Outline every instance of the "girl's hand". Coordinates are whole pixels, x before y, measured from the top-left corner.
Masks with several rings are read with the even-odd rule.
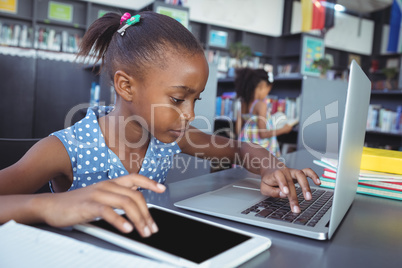
[[[88,222],[97,217],[101,217],[122,232],[127,233],[131,232],[135,226],[139,234],[145,238],[158,231],[157,227],[148,210],[146,202],[141,192],[135,190],[139,187],[159,193],[165,192],[166,187],[144,176],[136,174],[131,174],[116,179],[105,181],[91,185],[87,187],[67,192],[52,194],[43,194],[34,199],[35,205],[42,220],[48,224],[55,227],[65,227],[80,223]],[[131,222],[128,221],[113,210],[114,208],[123,209]]]
[[[281,132],[281,133],[286,134],[291,132],[293,128],[293,126],[286,124],[282,127]]]
[[[316,185],[320,185],[321,183],[317,174],[311,169],[307,168],[301,170],[284,167],[273,171],[266,171],[262,176],[260,190],[262,194],[273,197],[288,198],[290,207],[293,213],[300,213],[300,209],[294,183],[298,183],[302,189],[303,195],[306,200],[311,200],[312,196],[307,177],[309,177],[313,180]]]

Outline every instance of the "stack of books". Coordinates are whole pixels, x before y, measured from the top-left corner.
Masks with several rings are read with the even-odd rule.
[[[402,152],[389,150],[364,147],[362,156],[361,167],[358,184],[357,193],[398,200],[402,200]],[[320,178],[322,187],[331,188],[335,188],[335,183],[337,167],[337,159],[323,157],[319,160],[314,160],[314,163],[320,166],[324,167],[324,172]]]

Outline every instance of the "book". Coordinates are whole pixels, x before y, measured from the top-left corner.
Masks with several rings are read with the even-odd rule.
[[[402,175],[400,174],[391,173],[385,172],[381,172],[361,169],[359,175],[361,179],[371,180],[384,181],[398,181],[402,182]],[[338,163],[338,160],[333,158],[323,157],[319,160],[313,160],[313,164],[314,163],[325,168],[326,169],[331,170],[336,172]]]
[[[362,194],[385,198],[398,200],[402,200],[402,191],[398,191],[381,188],[362,185],[358,184],[357,192],[358,194]],[[333,179],[329,179],[322,176],[320,177],[321,183],[321,187],[329,188],[333,189],[335,186],[335,180]]]
[[[374,171],[391,173],[398,174],[402,174],[402,151],[389,150],[374,148],[364,147],[363,150],[361,164],[361,169],[366,170],[370,170]]]
[[[284,113],[280,112],[276,112],[275,114],[271,115],[271,118],[275,129],[279,129],[284,127],[286,124],[292,126],[292,127],[300,122],[299,121],[297,118],[288,118]]]
[[[368,179],[368,180],[365,178],[360,176],[359,179],[358,185],[360,185],[374,187],[391,190],[397,191],[401,191],[402,193],[402,181],[380,181]],[[335,180],[336,178],[336,172],[333,171],[328,169],[324,169],[324,173],[323,173],[322,177],[329,179]]]

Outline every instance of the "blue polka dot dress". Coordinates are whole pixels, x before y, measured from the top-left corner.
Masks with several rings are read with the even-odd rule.
[[[116,154],[106,146],[105,140],[98,124],[98,118],[107,114],[114,108],[101,106],[99,107],[92,107],[88,109],[86,117],[69,128],[55,132],[51,134],[57,137],[64,145],[69,155],[71,162],[73,173],[73,182],[69,190],[72,190],[88,186],[95,183],[105,180],[112,179],[129,174]],[[165,183],[167,173],[171,167],[173,162],[173,155],[182,152],[176,142],[166,144],[158,140],[152,136],[141,167],[138,173],[147,177],[160,183]]]

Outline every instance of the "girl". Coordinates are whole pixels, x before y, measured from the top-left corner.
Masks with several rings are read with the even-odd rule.
[[[267,97],[272,88],[273,82],[273,77],[272,73],[268,73],[263,69],[257,69],[246,68],[236,70],[236,76],[235,83],[236,91],[241,103],[236,122],[236,130],[239,140],[245,142],[250,142],[258,144],[268,150],[273,154],[278,157],[280,156],[280,148],[276,136],[288,133],[292,130],[292,126],[286,124],[286,125],[279,129],[275,129],[268,107],[269,100]]]
[[[148,212],[144,198],[138,188],[148,189],[160,193],[164,191],[163,183],[173,155],[180,152],[204,158],[217,158],[234,163],[240,163],[252,172],[261,174],[261,192],[269,196],[288,198],[294,212],[300,211],[293,181],[300,183],[305,199],[311,199],[307,176],[319,184],[318,176],[310,169],[297,170],[288,168],[262,147],[235,141],[212,135],[208,135],[188,125],[194,118],[194,107],[205,87],[209,72],[203,49],[190,32],[177,21],[166,16],[151,12],[143,12],[135,16],[108,13],[94,22],[85,34],[79,53],[80,57],[87,58],[95,53],[113,82],[117,97],[114,107],[102,107],[89,109],[86,117],[71,127],[55,133],[35,144],[19,162],[0,172],[0,223],[12,219],[24,223],[44,222],[53,226],[60,227],[88,221],[100,216],[123,232],[130,232],[135,227],[141,236],[148,236],[159,230]],[[54,194],[32,194],[49,180]],[[124,209],[130,221],[118,215],[112,208]],[[272,165],[262,165],[268,162]]]

